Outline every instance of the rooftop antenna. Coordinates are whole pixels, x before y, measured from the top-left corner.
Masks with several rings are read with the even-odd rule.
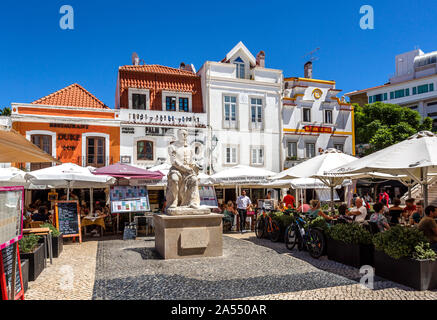
[[[301,58],[304,58],[309,57],[308,61],[311,62],[319,60],[319,58],[314,56],[315,53],[320,50],[320,47],[317,47],[317,48],[308,53],[304,56]]]

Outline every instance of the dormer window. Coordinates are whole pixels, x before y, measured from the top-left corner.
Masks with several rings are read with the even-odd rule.
[[[239,57],[233,61],[236,66],[236,74],[237,78],[244,79],[245,79],[245,65],[243,60]]]

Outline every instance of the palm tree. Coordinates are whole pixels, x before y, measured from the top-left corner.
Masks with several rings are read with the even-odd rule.
[[[8,107],[4,107],[1,111],[1,116],[11,116],[11,109]]]

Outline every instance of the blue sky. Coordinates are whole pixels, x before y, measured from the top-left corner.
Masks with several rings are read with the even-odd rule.
[[[109,106],[113,107],[118,66],[130,64],[132,52],[137,52],[146,63],[178,67],[180,62],[193,63],[198,70],[206,60],[220,61],[231,48],[241,40],[254,55],[261,50],[266,51],[266,66],[284,70],[284,76],[303,76],[304,56],[316,47],[320,47],[314,67],[314,78],[337,81],[337,87],[347,92],[385,83],[394,71],[394,55],[412,50],[417,46],[426,52],[437,50],[437,34],[435,26],[437,15],[437,0],[360,1],[355,0],[341,1],[293,1],[167,1],[109,0],[19,1],[1,0],[0,5],[0,107],[8,106],[12,102],[31,102],[77,81]],[[361,30],[359,26],[360,15],[359,8],[366,4],[372,5],[375,13],[375,30]],[[75,15],[75,30],[61,30],[59,8],[65,4],[73,6]]]

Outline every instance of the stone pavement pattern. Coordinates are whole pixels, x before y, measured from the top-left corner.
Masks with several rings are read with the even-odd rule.
[[[75,243],[64,243],[63,250],[59,258],[54,258],[52,266],[47,259],[47,266],[35,281],[29,283],[29,288],[25,295],[25,300],[91,300],[92,296],[95,279],[96,260],[96,256],[98,241],[88,241],[81,244]],[[71,277],[70,269],[73,272]]]
[[[26,299],[202,299],[282,299],[286,300],[305,299],[423,299],[437,299],[437,291],[428,291],[420,292],[380,278],[375,278],[375,290],[363,289],[359,283],[360,275],[358,270],[329,260],[325,257],[316,260],[310,257],[307,252],[288,251],[283,243],[274,243],[265,239],[257,239],[252,232],[247,234],[228,234],[224,236],[224,256],[217,258],[204,258],[184,260],[161,260],[154,251],[154,238],[144,238],[130,241],[101,239],[85,242],[81,245],[73,244],[64,245],[64,250],[60,258],[54,259],[54,264],[47,267],[35,282],[30,282]],[[74,272],[74,287],[70,290],[62,289],[62,268],[66,265],[72,267]]]

